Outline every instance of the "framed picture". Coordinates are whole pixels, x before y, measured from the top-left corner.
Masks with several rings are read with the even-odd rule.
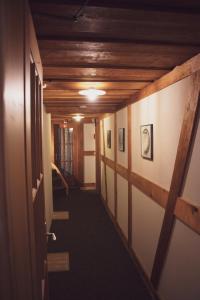
[[[125,128],[119,128],[118,131],[118,147],[119,151],[124,152],[125,150]]]
[[[144,159],[153,160],[153,124],[148,124],[150,125],[144,125],[140,126],[141,140],[141,155]]]
[[[111,130],[107,130],[107,148],[111,148]]]

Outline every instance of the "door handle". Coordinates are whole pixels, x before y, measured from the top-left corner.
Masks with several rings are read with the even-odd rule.
[[[49,238],[50,236],[52,240],[55,241],[56,241],[56,237],[55,233],[47,232],[46,234]]]

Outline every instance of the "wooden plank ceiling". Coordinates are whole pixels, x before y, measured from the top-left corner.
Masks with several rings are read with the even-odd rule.
[[[133,94],[175,67],[200,52],[200,1],[194,0],[176,0],[160,1],[156,0],[120,1],[102,1],[98,0],[82,1],[78,0],[68,1],[45,0],[41,1],[31,0],[31,6],[44,68],[44,80],[47,86],[44,92],[44,99],[48,112],[52,112],[52,117],[64,119],[71,114],[78,113],[89,115],[113,112],[124,106],[126,102]],[[89,102],[87,98],[78,94],[81,89],[94,88],[106,90],[106,95],[100,97],[94,102]]]

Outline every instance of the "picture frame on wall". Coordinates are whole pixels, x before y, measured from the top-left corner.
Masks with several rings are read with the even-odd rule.
[[[150,124],[146,125],[142,125],[140,126],[141,144],[141,155],[144,159],[153,160],[153,124]]]
[[[111,130],[107,130],[107,148],[111,148]]]
[[[118,148],[120,152],[125,152],[125,128],[119,128],[118,131]]]

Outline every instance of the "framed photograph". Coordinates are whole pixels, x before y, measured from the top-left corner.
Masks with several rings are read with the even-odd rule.
[[[125,128],[119,128],[118,131],[118,147],[119,151],[124,152],[125,150]]]
[[[111,130],[107,130],[107,148],[111,148]]]
[[[153,124],[148,124],[150,125],[144,125],[140,126],[141,140],[141,155],[144,159],[153,160]]]

